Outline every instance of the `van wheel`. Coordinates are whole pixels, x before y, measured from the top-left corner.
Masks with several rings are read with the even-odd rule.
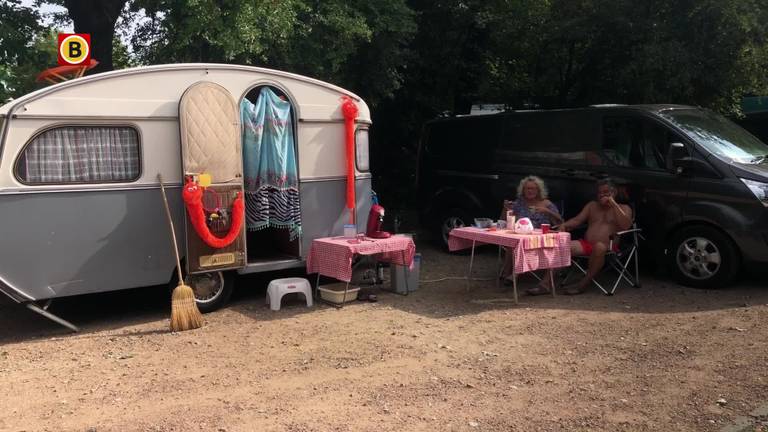
[[[736,249],[728,237],[716,229],[706,226],[694,226],[684,228],[675,235],[668,251],[669,264],[677,280],[683,285],[700,288],[720,288],[725,286],[733,279],[739,266],[739,259]]]
[[[458,208],[451,208],[440,213],[439,222],[439,227],[437,231],[437,238],[441,246],[448,252],[448,244],[449,232],[453,229],[472,225],[472,219],[466,210]]]
[[[201,313],[208,313],[219,309],[227,303],[233,291],[234,283],[234,275],[230,272],[211,272],[199,274],[186,275],[185,280],[186,284],[192,287],[197,305]],[[178,278],[176,275],[168,286],[173,290],[178,284]]]

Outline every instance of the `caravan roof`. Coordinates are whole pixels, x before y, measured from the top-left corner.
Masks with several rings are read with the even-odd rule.
[[[293,82],[291,92],[309,90],[310,96],[303,95],[297,111],[301,120],[304,116],[327,119],[332,113],[327,111],[337,111],[338,103],[329,104],[328,93],[349,96],[356,100],[360,109],[359,119],[371,121],[368,108],[359,96],[340,87],[315,79],[296,74],[259,67],[237,65],[201,64],[173,64],[149,66],[119,70],[78,78],[53,85],[22,96],[0,107],[0,116],[16,115],[25,116],[68,117],[76,113],[81,116],[158,117],[177,116],[179,96],[191,83],[202,80],[213,80],[224,86],[237,97],[254,82],[254,75],[260,75],[262,81]],[[311,97],[314,91],[317,97]],[[115,105],[115,101],[123,102]]]

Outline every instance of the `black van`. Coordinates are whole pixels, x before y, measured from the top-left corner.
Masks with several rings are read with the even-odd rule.
[[[735,122],[764,142],[768,142],[768,111],[763,111],[761,112],[754,112],[746,114],[743,118],[734,119]]]
[[[503,199],[514,199],[519,180],[530,173],[546,180],[552,201],[561,206],[566,218],[576,215],[596,193],[595,179],[611,177],[618,186],[620,197],[635,207],[638,226],[644,230],[646,251],[654,257],[642,256],[644,260],[667,263],[680,281],[690,286],[717,287],[727,284],[744,264],[768,263],[768,146],[729,120],[708,110],[680,105],[632,105],[628,106],[597,106],[579,109],[505,112],[491,115],[461,116],[433,120],[425,125],[419,148],[418,184],[422,223],[430,227],[444,243],[451,228],[470,224],[474,217],[498,217]]]

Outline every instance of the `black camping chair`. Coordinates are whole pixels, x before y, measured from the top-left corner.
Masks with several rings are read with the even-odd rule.
[[[644,239],[641,229],[633,222],[632,227],[627,230],[618,232],[610,238],[608,251],[605,257],[606,262],[602,270],[592,281],[605,295],[613,295],[621,282],[623,280],[631,286],[637,288],[641,286],[639,275],[639,241]],[[585,276],[589,255],[582,256],[572,256],[571,266],[560,283],[562,288],[575,273],[579,272]],[[597,278],[609,271],[617,277],[612,286],[609,290],[599,282]],[[613,248],[618,241],[618,248]]]

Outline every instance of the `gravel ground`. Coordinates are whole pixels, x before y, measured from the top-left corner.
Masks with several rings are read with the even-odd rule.
[[[463,280],[422,283],[419,290],[406,297],[379,290],[379,303],[355,303],[339,310],[320,304],[308,310],[300,299],[289,299],[278,313],[264,307],[265,276],[240,279],[230,307],[207,315],[205,328],[176,334],[168,332],[168,295],[165,286],[60,300],[50,309],[81,326],[81,332],[73,335],[5,299],[0,300],[0,430],[5,431],[436,431],[531,431],[536,430],[679,431],[764,430],[768,416],[768,292],[763,281],[752,280],[724,290],[695,290],[647,277],[642,288],[620,288],[615,297],[604,297],[595,290],[579,297],[522,297],[519,305],[512,304],[511,293],[489,281],[475,281],[468,292]],[[422,281],[462,275],[469,259],[423,247]],[[477,258],[477,277],[491,276],[495,263],[495,251],[486,248]]]

